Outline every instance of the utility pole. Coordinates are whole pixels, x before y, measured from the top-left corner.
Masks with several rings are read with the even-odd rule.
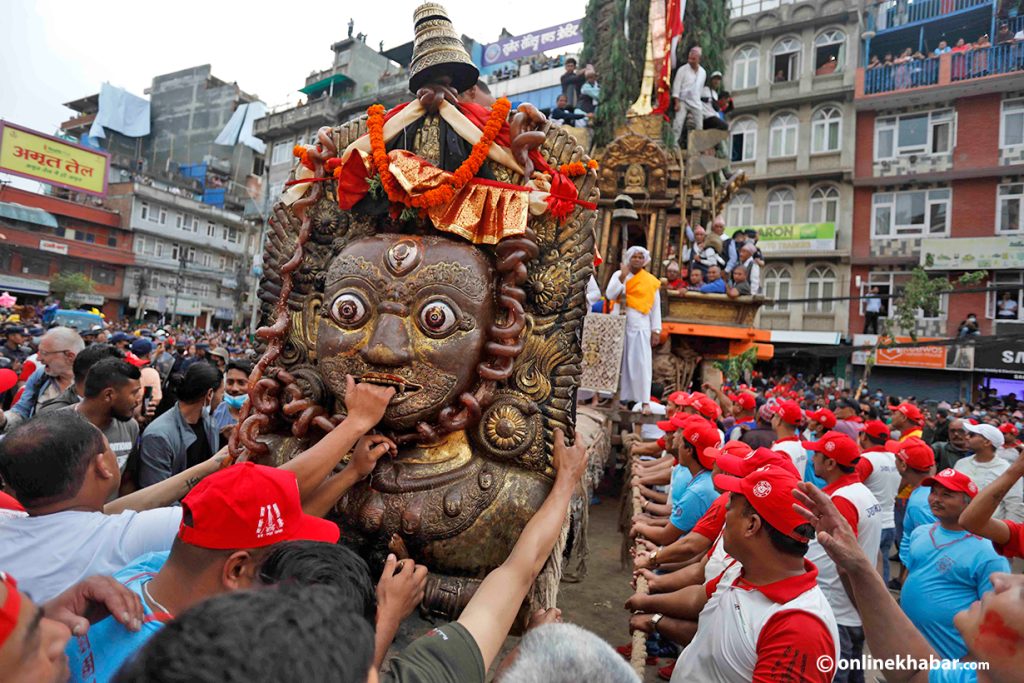
[[[173,308],[172,313],[172,324],[178,315],[178,311],[179,295],[184,283],[184,278],[186,266],[188,261],[187,252],[187,248],[183,246],[179,246],[179,266],[177,274]]]
[[[145,270],[141,269],[136,273],[137,293],[137,297],[136,318],[141,322],[143,318],[143,314],[146,309],[143,305],[143,300],[144,292],[148,286]]]

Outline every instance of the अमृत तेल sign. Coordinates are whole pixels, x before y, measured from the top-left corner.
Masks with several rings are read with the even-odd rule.
[[[107,174],[109,163],[109,154],[100,150],[88,148],[6,122],[0,122],[0,171],[69,189],[99,196],[105,196],[107,188]]]

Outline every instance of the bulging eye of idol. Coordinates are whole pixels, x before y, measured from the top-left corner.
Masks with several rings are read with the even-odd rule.
[[[432,336],[445,335],[453,331],[459,323],[459,317],[452,305],[445,301],[438,299],[432,299],[424,303],[420,310],[418,317],[418,324],[425,333]]]
[[[344,327],[358,327],[368,319],[368,307],[362,297],[354,293],[349,292],[338,295],[331,306],[330,315],[336,323]]]

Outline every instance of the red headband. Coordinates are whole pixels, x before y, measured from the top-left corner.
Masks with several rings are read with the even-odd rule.
[[[17,626],[21,605],[21,596],[17,588],[17,584],[13,577],[0,571],[0,579],[6,587],[8,592],[5,600],[0,609],[0,648],[4,645]]]

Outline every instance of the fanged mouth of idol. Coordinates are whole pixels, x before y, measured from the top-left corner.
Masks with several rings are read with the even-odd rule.
[[[354,378],[357,382],[364,382],[382,386],[387,386],[394,387],[396,391],[393,401],[406,396],[406,395],[420,391],[423,387],[418,384],[410,382],[400,376],[386,373],[370,372]]]

